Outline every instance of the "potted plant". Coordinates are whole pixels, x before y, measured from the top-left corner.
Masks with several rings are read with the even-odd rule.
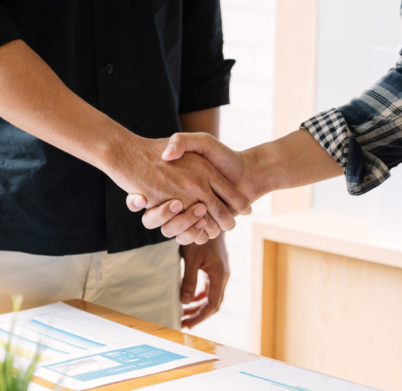
[[[0,363],[0,391],[27,391],[28,386],[32,378],[35,366],[38,361],[39,355],[38,351],[27,368],[23,367],[15,368],[16,364],[15,356],[13,352],[12,343],[14,324],[10,331],[10,336],[8,341],[4,347],[5,353],[4,357]],[[13,298],[13,312],[19,311],[22,301],[22,296],[17,296]]]

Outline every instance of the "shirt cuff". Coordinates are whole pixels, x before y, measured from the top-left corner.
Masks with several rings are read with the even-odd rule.
[[[212,63],[188,65],[183,67],[182,72],[181,89],[180,98],[179,113],[183,113],[203,110],[228,104],[230,103],[229,95],[230,73],[235,61],[233,60],[222,60]]]
[[[350,131],[342,114],[338,109],[332,109],[321,113],[301,124],[300,128],[307,129],[320,144],[338,163],[343,168],[346,179],[348,192],[352,195],[361,195],[373,189],[381,184],[391,176],[388,168],[383,161],[371,153],[364,150]]]

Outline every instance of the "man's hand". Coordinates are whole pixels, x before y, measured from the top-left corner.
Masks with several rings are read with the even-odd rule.
[[[194,133],[190,134],[182,133],[177,133],[170,138],[169,143],[162,155],[162,159],[166,161],[172,161],[183,158],[185,153],[192,152],[196,153],[205,158],[230,182],[234,185],[246,196],[251,204],[259,197],[258,192],[258,183],[255,183],[253,175],[254,159],[254,155],[248,153],[248,151],[238,152],[233,150],[212,136],[206,133]]]
[[[182,327],[192,328],[218,311],[222,302],[225,288],[230,274],[228,260],[228,256],[224,240],[223,232],[217,239],[211,240],[206,244],[199,246],[192,244],[185,247],[181,247],[181,253],[184,259],[185,267],[181,290],[181,300],[183,304],[196,303],[193,307],[185,308],[183,316]],[[195,296],[195,292],[197,283],[197,275],[199,269],[204,271],[207,276],[207,283],[204,291]]]
[[[163,159],[169,161],[180,159],[186,156],[185,153],[189,151],[194,152],[206,158],[215,166],[217,170],[240,190],[247,198],[250,202],[254,202],[258,197],[258,186],[255,182],[252,173],[253,160],[251,155],[246,152],[237,152],[232,150],[207,133],[182,133],[173,135],[170,139],[169,144],[162,156]],[[208,237],[201,235],[197,227],[203,225],[203,220],[193,215],[190,210],[180,214],[181,210],[173,210],[168,206],[177,204],[178,200],[171,200],[157,208],[152,208],[145,212],[143,219],[144,225],[148,228],[153,228],[162,227],[162,233],[168,237],[175,237],[179,244],[185,245],[190,243],[203,244],[212,236],[207,231]],[[143,196],[131,194],[127,199],[128,207],[133,211],[137,211],[143,208],[147,201]],[[207,226],[211,224],[211,219],[209,219]]]
[[[168,200],[177,199],[183,203],[183,208],[187,209],[193,205],[202,202],[206,206],[209,213],[223,231],[231,230],[235,225],[234,214],[249,214],[251,207],[248,201],[235,186],[228,181],[204,158],[196,154],[188,153],[180,160],[169,162],[163,161],[160,157],[167,144],[167,140],[162,139],[156,140],[146,139],[136,136],[115,147],[117,148],[105,169],[107,173],[118,185],[129,193],[143,194],[147,200],[147,209],[161,204]],[[145,225],[150,228],[153,224]]]

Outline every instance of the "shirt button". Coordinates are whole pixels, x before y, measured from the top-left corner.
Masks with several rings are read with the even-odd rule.
[[[108,64],[105,66],[105,70],[106,74],[110,75],[113,71],[113,66],[112,64]]]
[[[370,184],[373,180],[371,176],[368,175],[364,177],[364,181],[366,184]]]

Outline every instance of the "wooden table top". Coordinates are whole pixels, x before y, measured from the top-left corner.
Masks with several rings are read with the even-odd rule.
[[[203,363],[144,377],[104,386],[96,388],[96,390],[109,391],[129,391],[160,383],[214,370],[238,364],[258,360],[260,356],[213,342],[191,335],[177,331],[158,325],[127,315],[81,300],[66,301],[66,303],[76,308],[101,317],[143,332],[208,353],[219,356],[220,360]],[[48,388],[53,389],[53,384],[40,378],[34,377],[33,382]]]

